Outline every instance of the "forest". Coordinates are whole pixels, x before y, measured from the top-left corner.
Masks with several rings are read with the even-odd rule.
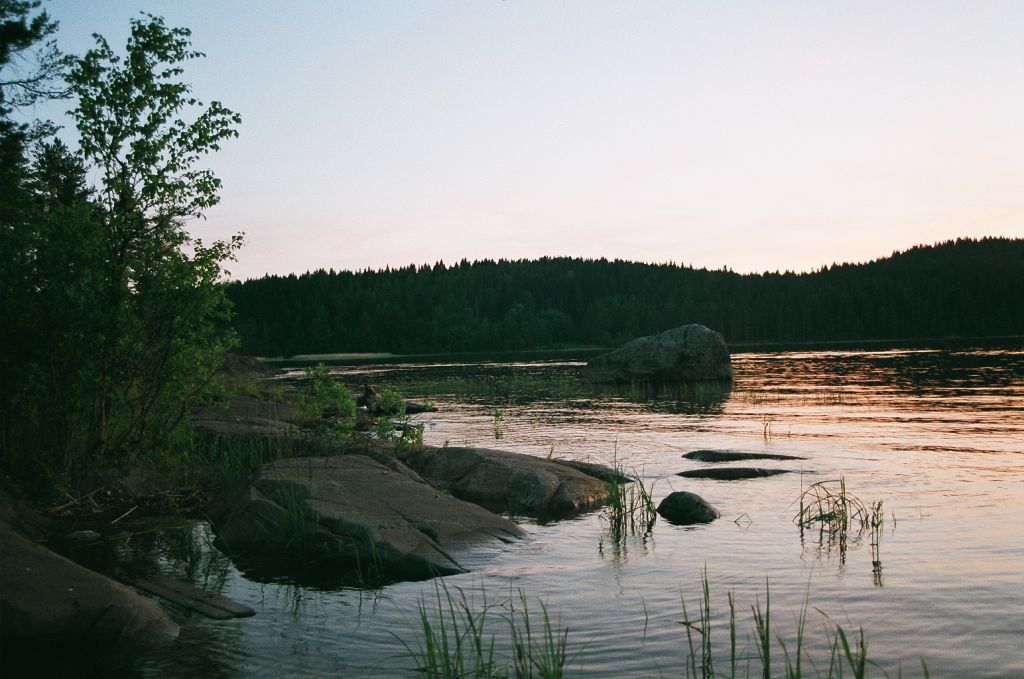
[[[810,342],[1024,335],[1024,239],[963,239],[919,246],[867,263],[830,265],[810,273],[739,274],[731,271],[699,269],[675,264],[649,264],[607,259],[545,258],[534,260],[488,260],[359,271],[318,270],[300,275],[268,276],[227,285],[235,313],[235,326],[246,354],[270,356],[336,352],[385,351],[400,353],[518,350],[580,346],[611,346],[686,323],[701,323],[722,332],[728,343]]]

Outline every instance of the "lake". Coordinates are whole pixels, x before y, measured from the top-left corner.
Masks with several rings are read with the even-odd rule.
[[[333,367],[334,374],[354,388],[366,382],[432,398],[440,411],[419,417],[428,445],[469,445],[618,464],[639,475],[658,501],[673,490],[695,491],[720,510],[722,517],[710,524],[680,528],[659,519],[648,534],[612,536],[602,510],[547,525],[523,519],[528,538],[482,556],[469,574],[367,590],[318,590],[287,582],[251,582],[212,546],[208,528],[201,524],[176,539],[157,543],[168,569],[257,609],[257,617],[226,623],[191,617],[174,647],[125,671],[129,676],[412,676],[404,642],[415,647],[418,604],[442,586],[479,608],[488,607],[499,653],[507,652],[506,605],[522,592],[536,617],[543,600],[552,619],[567,629],[570,676],[638,677],[683,675],[688,651],[681,599],[696,618],[706,572],[718,668],[728,670],[728,592],[735,596],[739,652],[754,656],[751,605],[765,605],[768,586],[773,626],[789,641],[807,597],[806,645],[827,664],[830,620],[852,633],[863,626],[874,674],[921,676],[922,657],[933,676],[1024,677],[1024,348],[979,348],[734,354],[735,382],[732,391],[645,397],[641,394],[600,393],[577,387],[582,362],[565,360],[506,363],[406,363]],[[839,479],[866,505],[881,499],[883,520],[875,549],[869,532],[850,531],[842,543],[795,524],[801,490],[816,482]],[[724,449],[800,456],[804,460],[756,462],[747,466],[789,469],[792,473],[737,481],[680,478],[678,472],[710,466],[681,457],[695,449]]]

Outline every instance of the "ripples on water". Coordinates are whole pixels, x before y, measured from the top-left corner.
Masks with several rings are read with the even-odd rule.
[[[477,603],[500,604],[521,589],[534,604],[539,597],[569,630],[570,673],[589,676],[680,676],[686,652],[680,597],[696,610],[702,569],[707,569],[720,649],[728,648],[726,592],[735,592],[742,650],[751,630],[749,606],[770,586],[773,617],[781,633],[790,636],[802,599],[810,593],[808,638],[821,649],[826,641],[818,608],[849,629],[863,625],[871,658],[892,675],[919,676],[922,656],[935,676],[1024,676],[1024,374],[1024,350],[1002,350],[773,353],[734,355],[735,385],[731,393],[694,399],[638,401],[574,389],[582,363],[562,362],[367,366],[335,369],[352,386],[368,381],[413,393],[425,387],[441,410],[423,420],[426,443],[493,447],[537,454],[620,462],[654,485],[655,502],[674,490],[696,491],[721,510],[723,518],[709,525],[685,529],[658,521],[651,535],[611,542],[598,512],[552,524],[525,523],[531,537],[476,563],[471,574],[443,579],[448,588],[465,590]],[[374,591],[324,591],[247,580],[217,551],[206,549],[207,569],[191,578],[258,609],[256,618],[222,623],[191,618],[174,648],[133,668],[130,673],[154,676],[394,676],[410,673],[400,638],[412,643],[418,598],[433,595],[436,582],[398,584]],[[802,486],[843,475],[849,490],[866,502],[883,499],[886,517],[880,550],[881,571],[873,570],[867,536],[851,539],[844,553],[799,532],[792,519]],[[804,462],[757,461],[755,465],[794,469],[792,474],[730,482],[676,477],[678,471],[703,466],[680,456],[701,447],[802,455]],[[489,386],[482,398],[451,387],[475,380]],[[495,408],[501,408],[500,440],[495,440]]]

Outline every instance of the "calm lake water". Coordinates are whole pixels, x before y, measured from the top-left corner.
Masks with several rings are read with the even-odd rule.
[[[546,526],[524,520],[528,538],[482,557],[469,574],[442,579],[449,592],[463,591],[475,606],[490,606],[499,652],[507,647],[502,607],[521,590],[535,611],[542,599],[553,617],[569,629],[570,675],[616,677],[685,675],[686,644],[681,597],[696,616],[705,568],[711,591],[717,649],[728,654],[728,592],[735,594],[741,654],[753,654],[751,606],[770,588],[772,618],[779,632],[791,640],[805,595],[809,601],[806,637],[815,655],[827,663],[827,616],[851,632],[863,625],[875,675],[921,676],[921,657],[933,676],[1023,677],[1024,664],[1024,349],[1012,349],[735,354],[735,388],[719,397],[639,399],[574,390],[581,361],[336,367],[334,372],[353,386],[364,383],[431,392],[440,412],[420,417],[428,444],[472,445],[612,463],[614,459],[652,484],[655,502],[674,490],[695,491],[721,510],[722,519],[697,527],[676,527],[659,519],[649,534],[613,541],[600,511]],[[403,676],[413,674],[402,640],[415,646],[417,606],[423,596],[433,597],[438,581],[396,584],[376,590],[321,591],[291,584],[250,582],[210,545],[206,528],[200,524],[166,555],[167,567],[257,609],[257,617],[225,623],[190,617],[174,647],[131,668],[132,676]],[[845,551],[800,531],[793,521],[802,486],[843,476],[848,490],[866,503],[882,499],[885,515],[877,567],[873,566],[869,535],[850,534]],[[795,473],[740,481],[685,479],[675,473],[708,465],[681,458],[688,451],[707,448],[777,453],[807,458],[801,461],[758,462],[756,466],[786,468]],[[474,382],[488,391],[474,397]]]

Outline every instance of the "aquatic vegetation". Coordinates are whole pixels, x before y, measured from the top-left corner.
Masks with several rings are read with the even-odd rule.
[[[871,538],[870,542],[872,565],[873,579],[874,585],[880,587],[883,585],[881,557],[880,552],[882,532],[884,521],[883,500],[876,500],[871,505],[871,514],[869,520],[871,532]]]
[[[844,534],[852,528],[863,530],[869,527],[869,510],[859,498],[847,492],[845,478],[841,477],[837,480],[829,480],[817,482],[802,490],[799,500],[799,510],[794,519],[802,530],[817,525],[822,532],[837,535]]]
[[[653,482],[649,485],[645,484],[640,475],[635,472],[627,473],[623,466],[618,462],[617,451],[612,464],[613,473],[606,479],[609,489],[608,501],[602,514],[602,520],[607,524],[607,530],[611,543],[620,550],[628,536],[649,536],[657,517],[656,508],[652,498]]]
[[[841,567],[845,565],[845,560],[851,533],[856,540],[860,539],[866,531],[870,531],[870,547],[873,577],[875,586],[882,586],[882,568],[880,552],[882,530],[884,525],[884,504],[882,500],[875,500],[868,505],[847,491],[844,476],[837,480],[828,480],[815,483],[803,490],[798,500],[799,508],[793,520],[799,525],[802,540],[806,529],[817,528],[817,543],[820,550],[831,551],[834,547],[838,549]]]
[[[529,607],[525,594],[520,590],[518,594],[521,607],[518,611],[510,604],[509,622],[515,654],[514,659],[515,677],[539,676],[543,679],[561,679],[567,661],[567,642],[569,630],[552,624],[547,607],[543,601],[539,602],[542,614],[541,627],[537,639],[531,626]]]
[[[516,402],[529,402],[538,400],[579,398],[588,395],[588,385],[574,376],[524,374],[516,372],[498,374],[450,375],[443,379],[414,379],[402,384],[402,389],[410,395],[433,398],[444,396],[457,401]]]
[[[435,585],[434,597],[429,601],[422,596],[418,605],[417,636],[413,646],[392,631],[414,663],[417,671],[430,679],[460,679],[464,677],[541,677],[545,679],[561,678],[568,660],[567,651],[568,629],[553,623],[545,604],[541,601],[542,621],[538,630],[531,620],[527,598],[522,591],[500,606],[487,604],[486,598],[478,608],[461,588],[456,595],[442,582]],[[512,651],[511,658],[497,654],[495,636],[487,624],[496,618],[504,622]],[[500,608],[506,608],[508,613],[498,614]]]
[[[453,592],[441,581],[435,584],[433,597],[421,597],[417,607],[415,638],[411,643],[395,632],[390,633],[402,646],[418,672],[429,678],[484,677],[526,677],[561,678],[574,658],[568,651],[569,628],[553,621],[547,606],[540,600],[541,619],[531,614],[526,595],[520,590],[501,603],[474,602],[463,588]],[[696,618],[691,616],[684,596],[680,597],[683,619],[677,622],[685,629],[683,675],[695,679],[752,677],[800,679],[804,676],[863,679],[875,665],[870,658],[863,626],[851,633],[819,610],[823,620],[823,639],[812,644],[808,638],[809,588],[800,607],[794,630],[787,634],[779,630],[773,618],[770,587],[766,581],[763,603],[759,596],[750,607],[751,634],[741,636],[735,596],[727,593],[728,621],[719,638],[706,568],[701,574],[701,586]],[[928,677],[927,665],[921,659],[922,675]]]
[[[499,408],[495,406],[493,413],[493,431],[495,440],[499,440],[503,437],[504,429],[504,412]]]
[[[824,619],[828,656],[816,657],[806,637],[807,616],[809,607],[809,591],[805,596],[796,621],[796,629],[789,639],[773,627],[770,588],[766,581],[763,609],[759,599],[752,605],[754,652],[737,647],[737,621],[735,601],[732,593],[728,593],[728,655],[719,652],[713,640],[713,613],[706,569],[701,575],[702,595],[698,605],[699,617],[690,619],[684,598],[682,602],[684,619],[679,623],[686,629],[687,655],[684,662],[686,677],[705,679],[759,676],[768,679],[775,676],[797,679],[803,677],[808,666],[813,670],[813,676],[837,679],[847,676],[862,679],[868,676],[868,667],[874,665],[869,656],[863,627],[859,627],[853,636],[819,610]],[[784,673],[773,675],[773,663],[776,659],[784,662]],[[728,671],[716,671],[716,660],[728,660]],[[922,675],[927,678],[929,674],[925,661],[921,659]]]

